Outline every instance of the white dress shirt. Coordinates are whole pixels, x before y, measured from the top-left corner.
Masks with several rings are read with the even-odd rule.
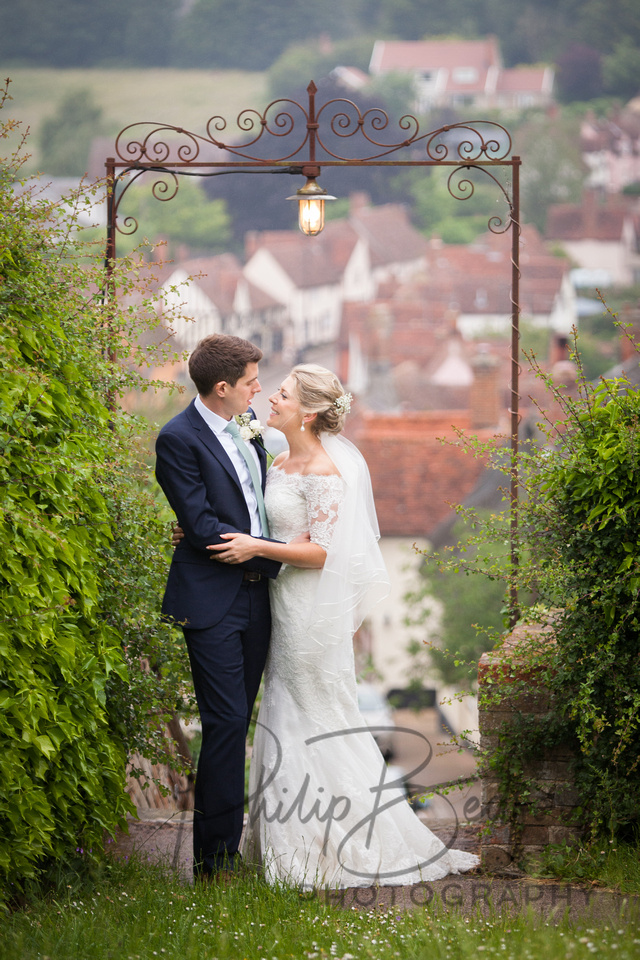
[[[236,444],[232,436],[226,431],[227,421],[206,407],[198,394],[195,400],[195,407],[223,447],[234,467],[240,481],[251,519],[251,536],[262,537],[262,528],[260,520],[256,496],[248,466]],[[250,453],[256,463],[258,476],[262,477],[262,468],[256,450],[251,442],[244,441]]]

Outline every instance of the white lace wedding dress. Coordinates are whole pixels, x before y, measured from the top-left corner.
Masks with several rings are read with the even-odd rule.
[[[417,818],[399,787],[384,787],[386,765],[358,710],[352,644],[353,618],[340,616],[345,629],[314,625],[321,571],[284,566],[271,587],[273,627],[263,695],[251,759],[249,815],[244,848],[245,857],[262,865],[268,883],[284,882],[303,888],[412,884],[473,868],[479,861],[469,853],[447,849]],[[345,509],[345,484],[340,476],[303,476],[270,469],[265,499],[272,537],[286,541],[309,529],[312,540],[330,550],[340,511]]]

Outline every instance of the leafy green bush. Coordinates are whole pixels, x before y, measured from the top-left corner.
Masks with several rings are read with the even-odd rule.
[[[579,746],[576,775],[583,801],[582,818],[595,831],[607,830],[612,836],[640,821],[640,393],[623,380],[584,386],[582,398],[562,401],[567,418],[558,450],[544,460],[536,485],[541,497],[535,505],[531,534],[539,551],[539,582],[550,603],[561,608],[554,630],[556,642],[546,654],[545,681],[552,693],[556,711]]]
[[[26,184],[15,183],[21,160],[15,155],[0,162],[0,516],[2,534],[0,588],[0,892],[43,874],[52,861],[65,862],[101,850],[104,831],[113,832],[131,806],[124,792],[126,757],[134,747],[157,759],[167,751],[161,735],[162,718],[176,708],[180,659],[158,617],[166,536],[149,487],[135,422],[115,407],[115,399],[142,379],[132,371],[141,360],[136,329],[146,309],[106,307],[96,295],[101,269],[92,270],[66,222]],[[108,347],[116,344],[127,364],[108,362]],[[9,143],[16,124],[3,121],[0,134]]]
[[[435,558],[448,577],[460,571],[518,583],[523,622],[545,628],[521,631],[517,646],[505,646],[501,653],[500,681],[489,678],[481,693],[481,707],[509,703],[537,689],[549,704],[546,713],[509,713],[509,724],[497,731],[498,743],[482,757],[483,772],[499,784],[499,817],[517,827],[523,807],[535,812],[541,796],[530,778],[530,763],[551,757],[556,748],[573,751],[572,770],[579,802],[571,817],[589,836],[632,840],[640,824],[640,391],[625,380],[588,382],[581,372],[574,397],[553,383],[533,361],[534,370],[546,382],[550,398],[560,412],[559,420],[541,423],[542,441],[521,446],[518,462],[520,493],[516,547],[521,563],[513,570],[504,552],[509,540],[509,516],[459,509],[478,529],[449,559],[442,555]],[[490,456],[492,447],[469,438],[460,440],[477,455]],[[508,472],[509,454],[493,450],[493,466]],[[580,368],[577,348],[572,357]]]
[[[523,716],[502,733],[502,748],[484,759],[494,778],[499,778],[505,808],[522,803],[523,773],[528,760],[538,759],[554,746],[572,747],[575,752],[573,770],[580,803],[573,816],[591,835],[608,834],[610,838],[631,836],[640,823],[640,458],[640,392],[623,379],[595,384],[580,380],[578,397],[572,398],[545,379],[565,418],[556,424],[548,424],[546,445],[523,453],[520,459],[523,484],[520,518],[521,547],[525,561],[518,575],[520,582],[536,590],[537,607],[525,612],[525,620],[551,621],[553,641],[541,643],[536,637],[516,650],[514,667],[490,695],[496,699],[530,692],[531,678],[549,693],[549,712],[541,718]]]

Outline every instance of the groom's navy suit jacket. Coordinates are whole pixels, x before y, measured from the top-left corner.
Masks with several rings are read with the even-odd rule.
[[[245,571],[256,572],[272,578],[276,577],[281,564],[264,558],[254,558],[244,563],[227,565],[212,559],[205,546],[222,542],[219,534],[236,531],[250,533],[250,517],[239,479],[232,463],[218,440],[193,403],[163,427],[156,441],[156,476],[185,534],[173,555],[162,610],[165,617],[192,629],[202,629],[215,625],[226,615],[238,593]],[[262,469],[263,490],[266,476],[266,452],[254,441]]]

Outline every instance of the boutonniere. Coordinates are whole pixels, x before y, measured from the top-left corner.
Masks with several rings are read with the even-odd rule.
[[[260,421],[247,412],[236,416],[235,419],[238,425],[241,438],[246,441],[257,440],[264,449],[262,435],[263,427]]]
[[[265,447],[262,436],[263,427],[260,421],[247,412],[243,414],[235,416],[235,419],[238,425],[240,437],[246,441],[254,440],[260,445],[267,455],[267,470],[273,461],[274,457]]]

